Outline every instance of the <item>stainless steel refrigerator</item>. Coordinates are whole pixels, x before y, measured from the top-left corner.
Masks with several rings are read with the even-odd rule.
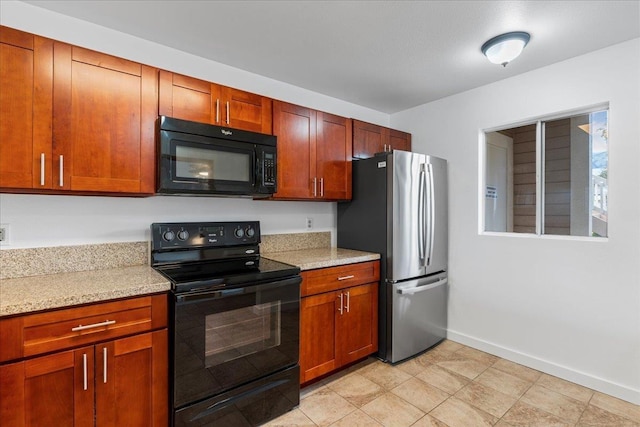
[[[379,358],[393,364],[411,357],[437,344],[446,337],[448,288],[447,281],[448,227],[447,164],[446,160],[431,156],[397,150],[367,159],[353,161],[353,196],[351,201],[338,203],[338,223],[337,242],[339,247],[381,253],[381,276],[379,298]]]

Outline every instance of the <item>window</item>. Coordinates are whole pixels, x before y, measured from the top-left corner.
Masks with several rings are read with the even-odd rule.
[[[565,117],[543,120],[520,126],[485,132],[485,167],[483,195],[484,205],[484,230],[490,232],[505,232],[553,235],[607,237],[608,211],[608,109],[604,108]]]

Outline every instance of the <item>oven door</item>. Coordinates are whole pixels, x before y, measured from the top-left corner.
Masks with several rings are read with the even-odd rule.
[[[287,279],[266,283],[248,285],[230,289],[180,294],[175,295],[174,315],[175,321],[173,349],[174,354],[173,391],[174,408],[177,409],[199,400],[218,394],[253,380],[257,380],[282,369],[297,365],[299,356],[300,275]]]
[[[217,138],[163,130],[160,133],[160,150],[158,174],[158,193],[195,193],[241,195],[250,195],[256,192],[256,155],[254,145],[237,141],[229,141]]]

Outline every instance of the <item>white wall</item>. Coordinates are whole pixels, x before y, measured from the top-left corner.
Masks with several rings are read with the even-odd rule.
[[[393,115],[390,126],[411,131],[414,150],[446,158],[450,161],[450,274],[449,337],[527,365],[640,404],[640,167],[640,38]],[[610,104],[609,239],[534,237],[507,235],[484,235],[479,232],[479,139],[483,129],[506,126],[546,115],[606,102]]]
[[[5,249],[126,241],[146,240],[149,226],[153,221],[240,220],[260,220],[263,234],[306,231],[306,217],[314,218],[314,231],[331,231],[335,246],[336,204],[325,202],[275,202],[220,198],[174,197],[126,198],[114,197],[40,196],[0,194],[0,223],[10,225],[10,245],[2,244],[0,248]],[[2,2],[0,4],[0,24],[168,70],[185,74],[316,109],[387,126],[389,122],[389,115],[201,58],[102,27],[19,2]]]

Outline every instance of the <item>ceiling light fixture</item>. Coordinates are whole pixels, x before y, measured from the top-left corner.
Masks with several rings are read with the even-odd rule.
[[[489,61],[495,64],[499,64],[504,67],[514,59],[518,57],[530,39],[530,34],[525,32],[510,32],[496,36],[484,43],[481,48],[482,53],[487,57]]]

